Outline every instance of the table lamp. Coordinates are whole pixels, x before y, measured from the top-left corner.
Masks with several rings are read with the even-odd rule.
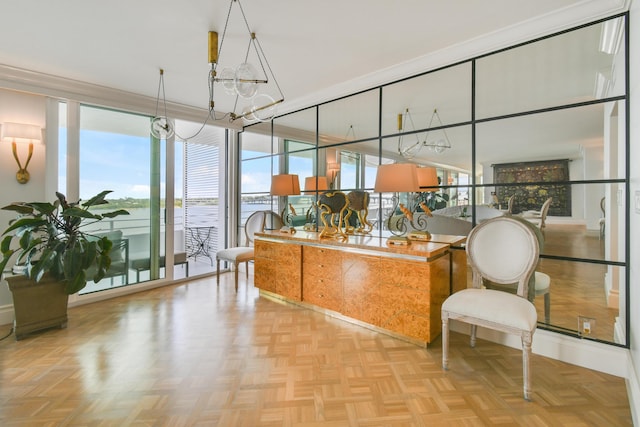
[[[377,170],[374,191],[381,193],[390,192],[394,193],[393,199],[394,205],[387,219],[387,228],[394,235],[386,241],[391,244],[407,244],[410,242],[406,236],[408,230],[407,221],[413,222],[413,211],[399,202],[399,195],[396,193],[405,192],[419,192],[419,188],[417,168],[416,164],[406,163],[390,164],[380,165]],[[394,215],[398,209],[398,207],[403,214],[394,219]]]
[[[297,174],[280,174],[272,176],[270,194],[274,196],[281,196],[285,197],[293,195],[300,195],[299,179]],[[287,203],[285,202],[281,215],[284,224],[290,228],[292,228],[292,219],[291,214],[295,215],[295,211],[292,205],[290,204],[291,213],[287,213]]]

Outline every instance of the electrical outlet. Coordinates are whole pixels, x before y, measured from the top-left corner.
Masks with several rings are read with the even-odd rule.
[[[578,316],[578,330],[580,335],[585,336],[591,335],[594,331],[596,323],[596,319],[583,316]]]

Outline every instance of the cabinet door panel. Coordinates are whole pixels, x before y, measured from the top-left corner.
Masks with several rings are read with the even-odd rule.
[[[377,287],[379,283],[380,265],[380,258],[375,256],[370,256],[358,254],[353,254],[344,252],[342,259],[342,278],[344,297],[344,314],[355,319],[374,324],[376,317],[375,310],[371,310],[369,306],[376,303],[372,298],[371,294]]]
[[[300,245],[288,244],[278,244],[274,261],[276,262],[276,274],[275,278],[276,286],[276,292],[281,295],[292,300],[301,301],[302,292],[301,283],[301,267],[302,249]]]

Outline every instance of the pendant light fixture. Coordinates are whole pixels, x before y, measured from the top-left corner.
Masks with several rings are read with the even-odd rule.
[[[151,122],[151,134],[158,139],[164,139],[171,138],[174,134],[174,122],[167,117],[166,104],[164,85],[164,70],[160,69],[160,74],[159,81],[155,115]],[[160,92],[162,89],[162,96],[164,111],[164,115],[159,117],[158,112],[160,98]]]
[[[235,96],[235,101],[232,112],[228,113],[231,122],[241,118],[246,124],[258,121],[269,121],[275,116],[277,105],[284,101],[284,96],[269,64],[255,32],[252,32],[241,4],[239,0],[231,0],[221,40],[218,47],[218,33],[214,31],[209,32],[208,42],[210,71],[209,72],[209,108],[212,113],[215,109],[214,94],[216,84],[221,85],[227,94]],[[243,63],[234,67],[225,64],[220,70],[220,56],[223,51],[228,24],[234,5],[239,9],[246,27],[249,40]],[[259,91],[268,86],[272,81],[271,89],[274,85],[277,92],[275,95]],[[248,104],[240,112],[236,112],[240,98],[249,100]],[[248,62],[252,49],[257,59],[257,66]]]

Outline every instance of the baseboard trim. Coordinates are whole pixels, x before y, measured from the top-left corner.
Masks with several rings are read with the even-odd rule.
[[[615,346],[567,336],[544,330],[537,330],[534,335],[532,349],[533,354],[539,355],[589,369],[624,378],[629,378],[631,368],[628,363],[629,353],[628,349]],[[484,328],[478,328],[477,334],[478,338],[505,345],[512,348],[522,349],[519,336],[505,334]],[[469,325],[461,322],[451,321],[450,330],[469,335]]]
[[[0,306],[0,325],[4,325],[11,324],[14,322],[14,314],[13,305],[3,305],[5,306]]]
[[[635,368],[630,352],[628,352],[628,356],[629,376],[626,381],[628,398],[629,398],[631,412],[633,425],[636,426],[640,425],[640,373]]]

